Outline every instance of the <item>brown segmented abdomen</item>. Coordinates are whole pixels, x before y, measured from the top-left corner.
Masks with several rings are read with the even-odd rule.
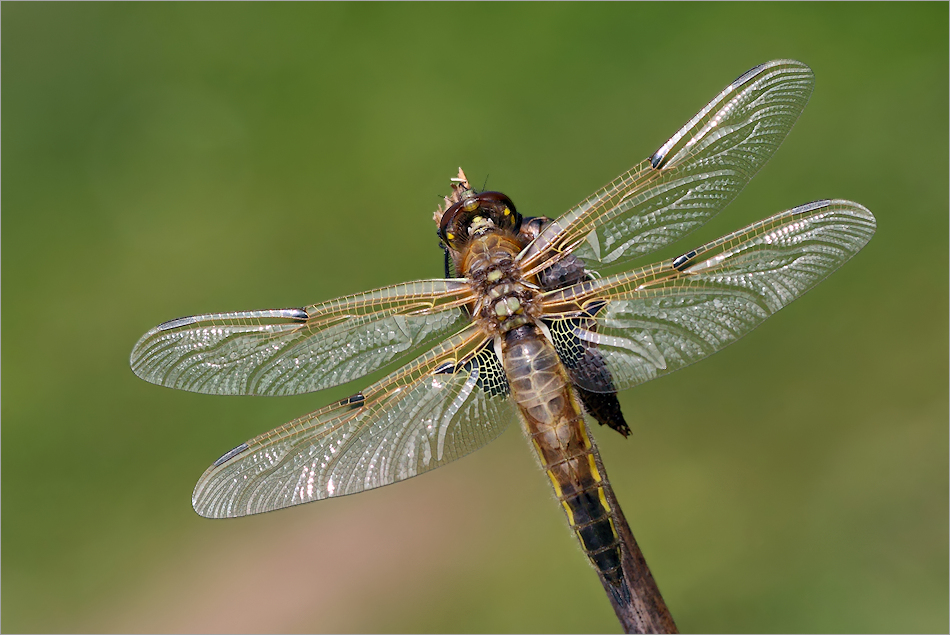
[[[593,448],[578,402],[571,390],[566,371],[551,344],[538,327],[529,324],[505,333],[502,337],[503,364],[512,394],[524,417],[525,431],[536,451],[585,553],[603,576],[618,588],[622,588],[622,577],[620,545],[607,496],[608,482],[597,468]]]

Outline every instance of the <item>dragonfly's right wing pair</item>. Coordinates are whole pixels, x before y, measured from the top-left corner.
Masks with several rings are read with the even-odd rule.
[[[586,346],[596,349],[602,362],[572,374],[572,380],[586,390],[603,393],[626,389],[676,370],[721,350],[824,279],[868,243],[875,230],[875,218],[865,207],[849,201],[831,200],[804,205],[758,222],[675,258],[633,271],[585,282],[545,294],[546,317],[558,349],[576,354]]]

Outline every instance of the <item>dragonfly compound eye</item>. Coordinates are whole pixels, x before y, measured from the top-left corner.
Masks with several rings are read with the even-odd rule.
[[[478,199],[482,209],[486,211],[498,227],[512,230],[516,232],[521,228],[522,216],[518,213],[514,204],[508,196],[500,192],[488,191],[479,194]]]

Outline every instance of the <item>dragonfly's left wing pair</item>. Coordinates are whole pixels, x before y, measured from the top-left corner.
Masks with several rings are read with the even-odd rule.
[[[258,513],[320,499],[354,493],[402,480],[448,463],[488,443],[517,418],[515,406],[509,401],[507,380],[491,344],[462,307],[472,300],[470,287],[462,280],[431,280],[397,285],[334,300],[305,308],[218,314],[176,319],[148,331],[132,349],[131,367],[143,379],[170,387],[214,394],[281,395],[308,392],[350,381],[416,353],[416,359],[354,395],[243,443],[218,459],[197,482],[193,497],[194,510],[206,517],[230,517]]]
[[[193,507],[205,517],[233,517],[263,512],[330,497],[355,493],[403,480],[439,467],[487,444],[518,418],[516,408],[508,397],[507,380],[493,350],[476,325],[471,325],[424,355],[361,392],[248,441],[221,457],[200,477],[193,495]]]

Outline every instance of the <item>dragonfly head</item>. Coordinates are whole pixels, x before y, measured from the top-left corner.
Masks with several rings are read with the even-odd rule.
[[[475,237],[494,231],[500,231],[518,234],[522,219],[510,198],[499,192],[490,191],[477,193],[472,189],[466,189],[459,192],[458,200],[445,210],[441,217],[439,227],[439,235],[444,245],[453,250],[458,250]]]

